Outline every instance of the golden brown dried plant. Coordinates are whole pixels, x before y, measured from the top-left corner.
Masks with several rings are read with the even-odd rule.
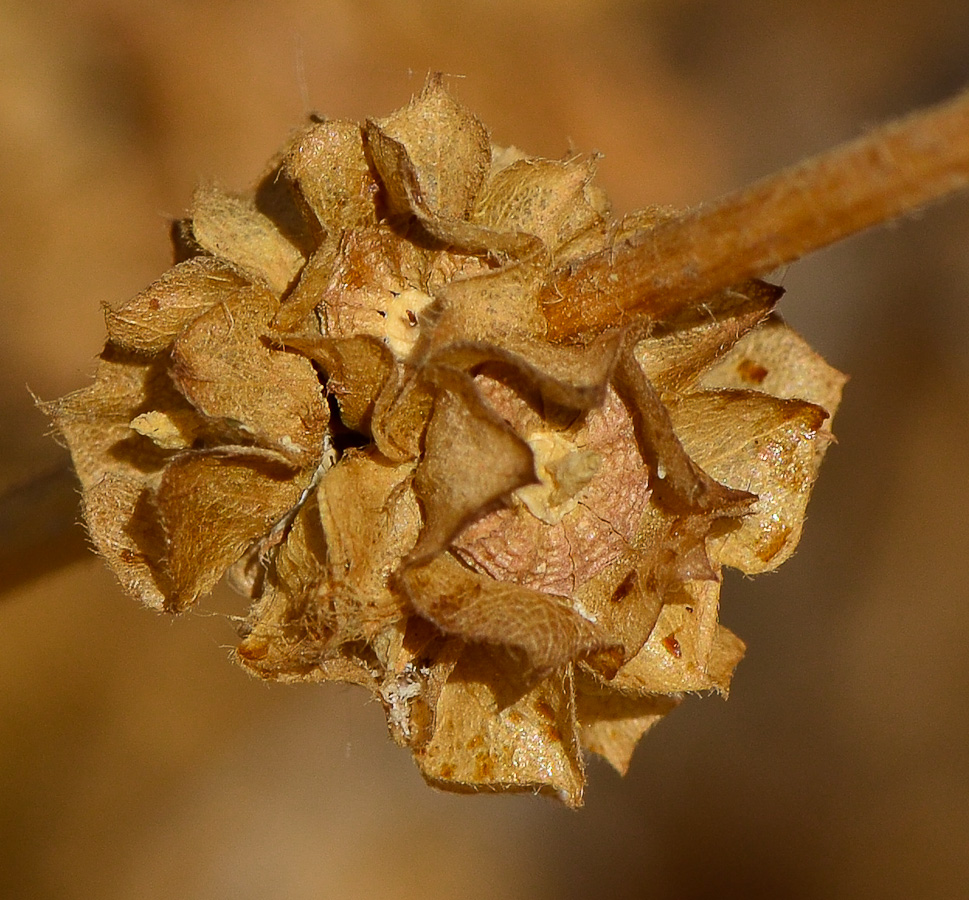
[[[717,621],[722,567],[757,573],[778,567],[794,550],[844,381],[773,313],[782,290],[750,277],[789,257],[769,249],[704,282],[717,254],[695,242],[686,249],[686,287],[649,289],[649,272],[628,263],[645,246],[660,246],[681,218],[658,208],[616,220],[594,182],[594,158],[539,159],[492,145],[486,128],[433,77],[406,108],[364,124],[316,120],[296,134],[249,195],[235,196],[211,186],[198,190],[190,218],[175,224],[176,266],[120,310],[106,310],[108,338],[93,385],[46,406],[73,452],[91,538],[127,590],[156,610],[186,611],[228,574],[252,600],[234,657],[251,672],[268,680],[349,682],[367,687],[384,707],[392,738],[410,750],[427,781],[450,790],[541,790],[578,806],[585,782],[583,750],[595,751],[624,773],[640,736],[692,691],[726,691],[745,645]]]

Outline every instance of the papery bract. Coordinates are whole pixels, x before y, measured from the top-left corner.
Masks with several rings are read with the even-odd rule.
[[[91,539],[128,590],[153,607],[181,612],[214,587],[225,573],[252,601],[235,659],[263,679],[354,682],[369,689],[386,710],[392,738],[410,749],[429,783],[455,790],[539,790],[578,806],[585,782],[583,747],[625,772],[638,739],[691,691],[726,691],[745,645],[718,622],[721,571],[727,565],[752,573],[774,568],[794,551],[844,381],[773,314],[781,289],[753,280],[655,320],[643,316],[553,341],[547,337],[544,301],[555,276],[632,232],[645,232],[670,214],[652,209],[616,222],[593,183],[594,159],[542,160],[492,146],[486,128],[432,77],[406,108],[367,123],[316,121],[297,133],[250,194],[236,197],[209,186],[198,191],[190,217],[175,225],[178,264],[120,310],[107,310],[108,341],[93,385],[46,406],[75,457]],[[579,306],[588,298],[576,294],[551,301]]]

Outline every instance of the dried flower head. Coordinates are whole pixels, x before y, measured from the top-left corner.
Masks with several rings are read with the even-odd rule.
[[[450,790],[542,790],[578,806],[585,782],[583,749],[594,751],[624,773],[640,736],[692,691],[726,691],[745,645],[717,621],[722,566],[753,573],[773,569],[793,553],[844,380],[772,313],[781,290],[752,280],[661,316],[625,315],[605,326],[549,329],[550,310],[561,323],[589,297],[557,290],[563,275],[633,234],[638,240],[670,214],[656,209],[615,221],[593,180],[594,158],[547,160],[492,146],[486,128],[432,77],[407,107],[366,124],[317,120],[295,135],[251,194],[236,197],[211,186],[198,191],[190,218],[175,224],[176,266],[121,309],[106,311],[108,338],[93,385],[47,406],[75,456],[90,535],[127,590],[157,609],[180,613],[226,575],[253,600],[234,656],[248,670],[266,679],[349,682],[367,687],[384,707],[394,741],[410,749],[427,781]]]

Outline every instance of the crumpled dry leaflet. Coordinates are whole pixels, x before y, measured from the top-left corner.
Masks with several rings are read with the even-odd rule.
[[[641,317],[555,343],[546,337],[541,291],[554,273],[669,215],[660,209],[613,221],[588,156],[549,161],[492,146],[486,128],[431,75],[419,96],[392,116],[364,123],[315,121],[294,135],[250,194],[235,196],[209,185],[197,193],[191,215],[174,227],[177,265],[123,308],[106,310],[108,338],[94,383],[46,407],[74,455],[90,537],[127,590],[155,609],[187,610],[225,575],[253,601],[234,658],[266,680],[349,682],[367,687],[385,710],[393,739],[410,750],[428,782],[445,789],[544,792],[576,807],[582,799],[588,750],[625,772],[639,738],[691,691],[726,692],[745,645],[718,621],[721,570],[730,565],[748,573],[770,570],[793,553],[844,381],[773,314],[781,290],[755,280],[656,321]]]

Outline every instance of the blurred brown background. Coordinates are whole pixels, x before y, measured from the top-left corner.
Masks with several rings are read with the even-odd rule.
[[[356,689],[266,686],[226,662],[236,601],[222,594],[203,611],[172,622],[136,607],[97,561],[85,562],[2,596],[0,623],[0,896],[14,898],[519,898],[640,897],[928,898],[969,896],[969,477],[969,196],[850,242],[780,272],[788,318],[852,378],[800,551],[777,575],[725,586],[723,620],[749,642],[729,701],[693,698],[646,738],[626,779],[593,762],[586,808],[575,814],[536,798],[448,797],[425,788],[407,755],[389,745],[380,709]],[[826,0],[787,5],[760,0],[145,0],[1,0],[0,25],[0,476],[6,485],[59,458],[24,386],[49,399],[86,383],[103,337],[100,303],[120,304],[168,266],[167,220],[184,212],[196,181],[207,176],[242,189],[309,110],[361,120],[404,104],[431,67],[455,74],[450,86],[491,127],[494,140],[555,157],[570,147],[603,151],[600,179],[620,212],[651,203],[687,204],[708,198],[969,84],[969,3],[925,0]]]

